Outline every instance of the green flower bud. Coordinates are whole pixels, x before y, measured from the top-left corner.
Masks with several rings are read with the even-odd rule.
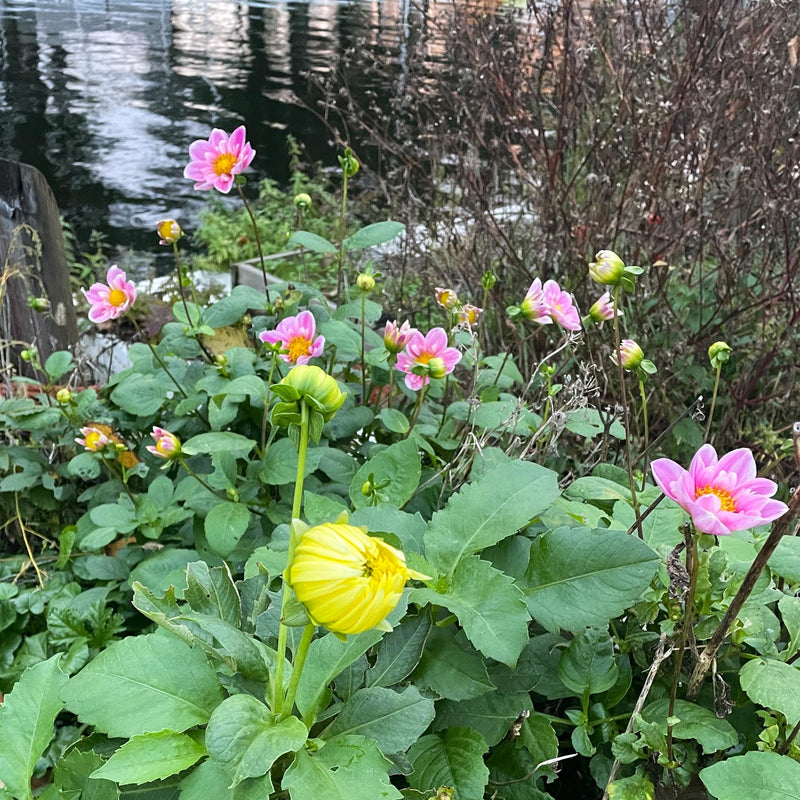
[[[59,389],[56,395],[56,400],[61,404],[67,404],[71,402],[73,398],[73,393],[67,388]]]
[[[362,273],[358,275],[356,282],[358,288],[363,292],[368,293],[374,290],[375,286],[375,281],[372,275],[366,273]]]
[[[602,250],[596,253],[595,260],[589,264],[589,269],[590,277],[598,283],[605,285],[617,285],[620,281],[625,271],[625,264],[617,254],[610,250]]]
[[[297,365],[277,384],[273,387],[273,391],[287,404],[296,403],[299,414],[299,399],[305,398],[309,406],[321,414],[325,422],[330,421],[344,402],[347,394],[340,391],[337,381],[319,367],[311,365]]]
[[[440,357],[433,357],[429,359],[428,366],[429,375],[433,378],[439,379],[444,378],[447,373],[445,361]]]
[[[33,310],[40,313],[44,313],[50,311],[51,307],[50,301],[44,297],[34,297],[32,296],[28,298],[28,306]]]
[[[481,282],[483,288],[487,291],[491,291],[496,283],[497,281],[497,276],[490,270],[486,270],[483,274]]]
[[[728,344],[723,341],[718,341],[709,346],[708,354],[711,365],[716,369],[729,360],[732,349]]]
[[[339,162],[346,177],[353,177],[358,171],[360,166],[358,161],[353,157],[351,148],[345,148],[344,155],[339,157]]]
[[[312,200],[310,196],[306,193],[298,193],[294,198],[294,205],[301,211],[306,211],[310,209],[312,204]]]

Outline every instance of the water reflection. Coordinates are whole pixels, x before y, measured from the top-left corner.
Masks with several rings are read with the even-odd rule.
[[[306,146],[312,159],[333,161],[333,152],[321,122],[299,104],[311,98],[307,73],[323,76],[331,72],[344,48],[378,45],[386,58],[397,59],[403,42],[403,1],[384,3],[289,2],[245,3],[222,0],[157,0],[125,2],[74,0],[7,0],[0,8],[0,147],[4,157],[28,162],[41,169],[53,187],[59,205],[85,241],[90,229],[103,230],[116,245],[152,250],[154,222],[167,214],[192,222],[205,201],[181,175],[191,140],[206,137],[213,126],[230,129],[244,123],[257,154],[253,176],[286,177],[285,132],[290,131]]]

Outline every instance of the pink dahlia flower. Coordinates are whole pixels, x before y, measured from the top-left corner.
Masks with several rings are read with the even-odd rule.
[[[112,444],[112,439],[97,427],[91,426],[85,426],[79,429],[84,438],[76,438],[75,441],[89,451],[94,452],[98,452]]]
[[[245,126],[238,126],[230,136],[220,129],[213,129],[208,140],[197,140],[190,145],[189,152],[191,160],[184,170],[184,176],[195,181],[194,188],[200,190],[216,189],[222,193],[228,194],[234,184],[235,176],[243,172],[253,160],[255,153],[246,138]]]
[[[151,434],[156,443],[154,446],[147,446],[146,449],[157,457],[170,460],[175,458],[181,453],[181,446],[180,441],[177,436],[165,429],[154,426]]]
[[[476,324],[479,316],[480,316],[484,309],[468,303],[461,306],[458,310],[458,323],[472,326]]]
[[[665,494],[690,514],[697,530],[719,536],[765,524],[782,516],[788,510],[785,503],[771,499],[778,486],[771,480],[756,477],[756,466],[751,450],[742,448],[729,452],[719,459],[714,448],[707,444],[699,449],[693,458],[688,471],[668,458],[656,459],[651,466],[656,482]]]
[[[323,351],[325,340],[323,336],[316,336],[316,325],[314,316],[310,311],[306,310],[293,317],[287,317],[278,324],[275,330],[262,332],[259,337],[262,341],[272,345],[281,345],[281,351],[280,358],[287,363],[294,364],[307,364],[310,358],[320,356]]]
[[[430,382],[430,377],[441,377],[452,372],[456,365],[461,359],[461,354],[456,348],[448,346],[447,334],[442,327],[435,327],[425,335],[415,330],[404,351],[398,355],[397,368],[404,373],[406,386],[413,391],[417,391]]]
[[[101,323],[113,319],[117,319],[133,305],[137,297],[137,293],[133,283],[127,280],[126,272],[113,265],[107,272],[107,284],[95,283],[87,290],[81,290],[91,306],[87,316],[93,323]]]
[[[545,310],[556,323],[566,330],[575,331],[582,329],[580,317],[570,294],[563,290],[555,280],[548,280],[544,285],[542,294]]]
[[[391,353],[396,354],[403,351],[414,333],[417,333],[416,329],[412,328],[409,322],[405,321],[398,327],[397,321],[386,322],[384,333],[384,343],[387,350]]]
[[[519,307],[522,316],[526,319],[541,324],[551,324],[552,321],[549,309],[545,300],[543,287],[539,278],[536,278],[531,285],[525,297]]]

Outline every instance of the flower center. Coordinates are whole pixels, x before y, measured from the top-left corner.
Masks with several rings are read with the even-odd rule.
[[[423,352],[415,359],[417,364],[427,365],[433,357],[433,353]]]
[[[730,493],[717,487],[708,485],[696,490],[696,498],[698,498],[705,495],[712,494],[718,497],[721,503],[721,511],[736,512],[736,505]]]
[[[219,176],[232,173],[231,171],[238,161],[235,155],[230,153],[223,153],[216,157],[213,167],[215,174]]]
[[[311,354],[311,341],[303,337],[293,337],[287,346],[289,361],[296,362],[300,356],[306,356]]]
[[[92,451],[98,451],[102,445],[101,445],[100,441],[102,434],[97,431],[92,431],[85,435],[85,448]]]
[[[124,290],[118,289],[111,289],[109,295],[109,300],[110,304],[116,307],[124,305],[128,299],[127,295]]]

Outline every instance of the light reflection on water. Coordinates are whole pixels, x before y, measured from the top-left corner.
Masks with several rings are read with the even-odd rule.
[[[67,219],[76,226],[84,242],[91,228],[102,230],[116,246],[153,251],[155,221],[169,215],[193,224],[206,199],[182,175],[191,140],[206,137],[213,126],[229,130],[244,123],[257,154],[250,176],[252,181],[266,175],[281,180],[287,176],[286,133],[291,132],[305,145],[312,160],[336,161],[324,127],[300,102],[312,101],[306,73],[324,76],[334,69],[343,49],[364,40],[391,63],[402,66],[403,24],[410,0],[359,2],[234,2],[230,0],[105,0],[5,0],[0,6],[0,156],[33,164],[44,172]]]

